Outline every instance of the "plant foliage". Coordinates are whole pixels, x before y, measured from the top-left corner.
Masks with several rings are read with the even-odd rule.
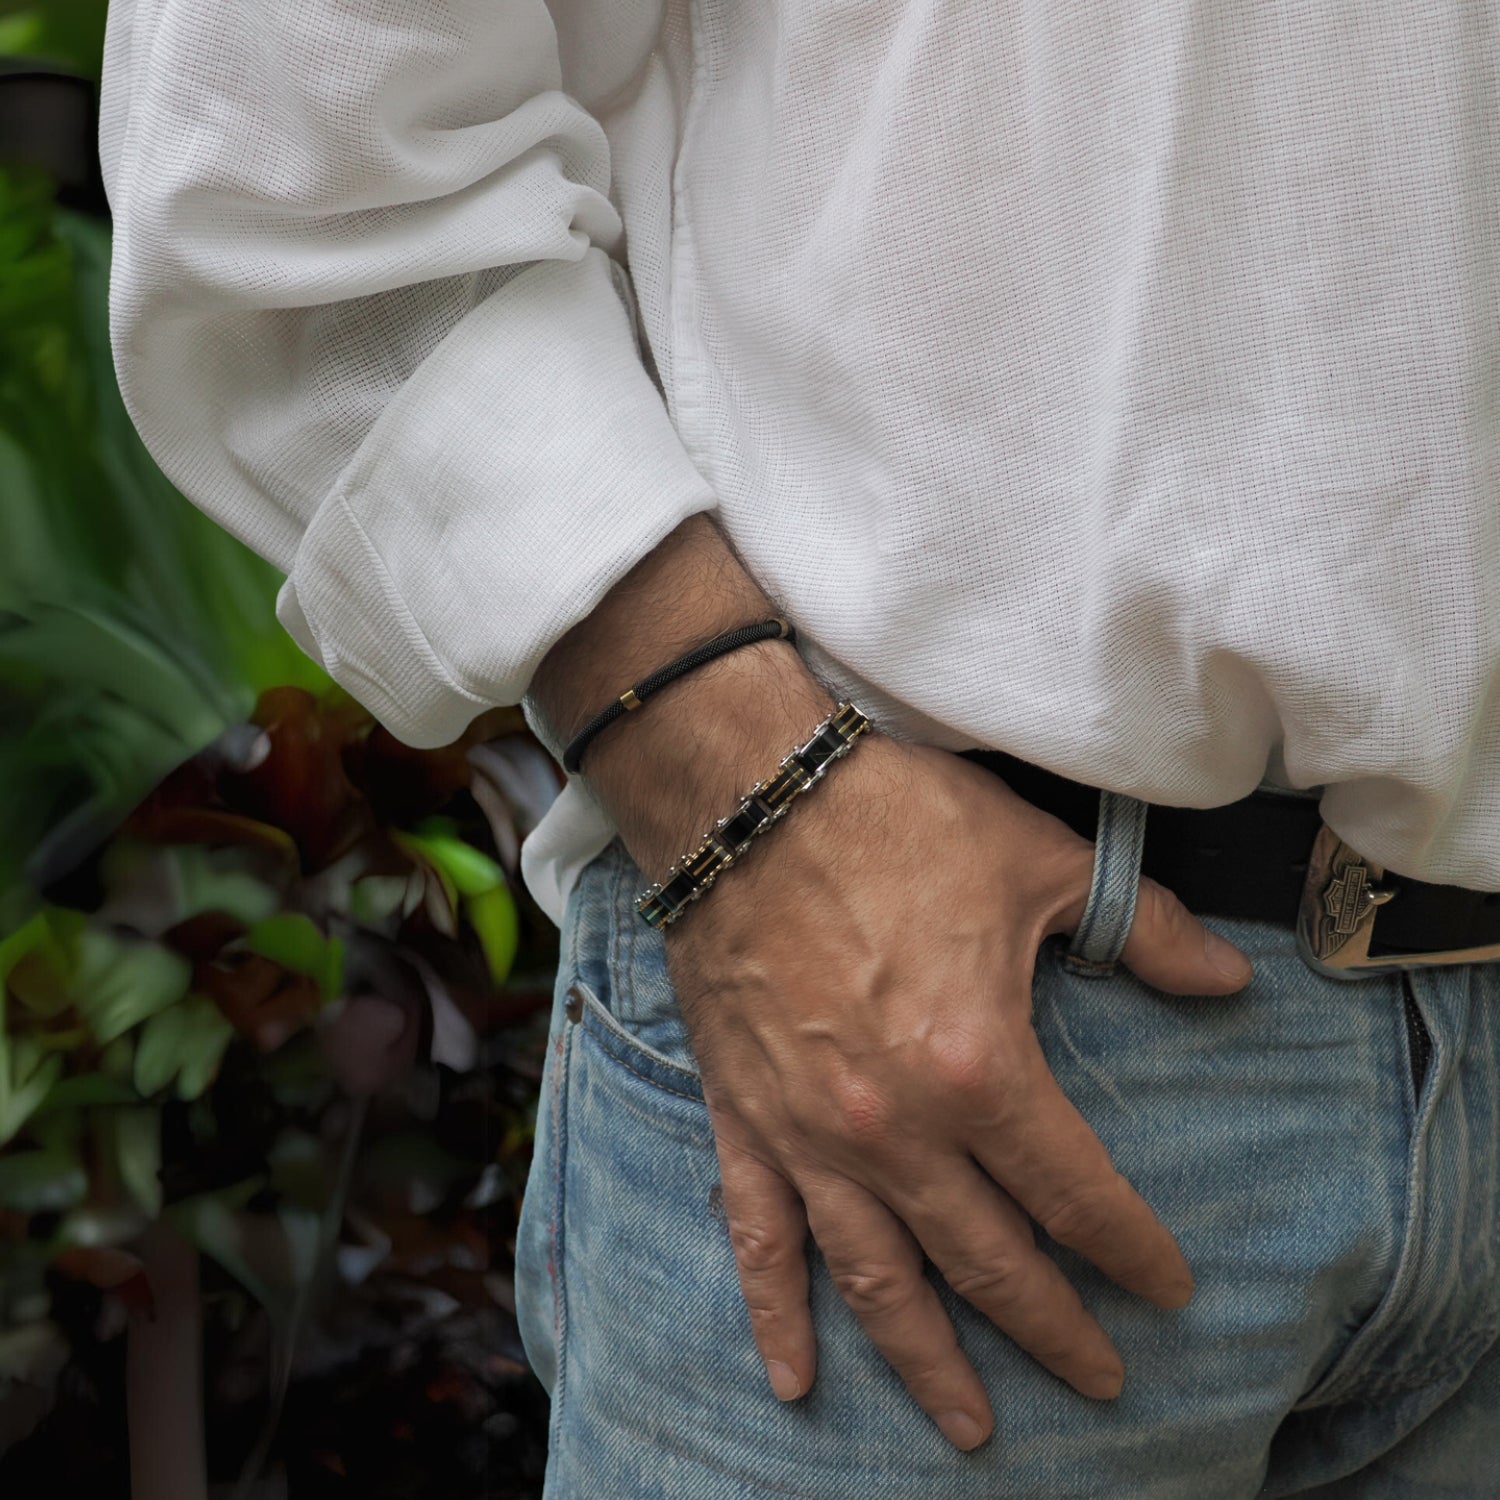
[[[158,471],[131,427],[114,379],[107,334],[108,230],[54,206],[47,183],[0,172],[0,711],[0,1397],[56,1375],[65,1285],[87,1286],[126,1310],[149,1309],[153,1293],[133,1246],[152,1222],[167,1222],[219,1268],[214,1297],[238,1328],[252,1305],[270,1322],[281,1394],[314,1285],[335,1267],[347,1291],[438,1266],[463,1295],[465,1329],[509,1320],[507,1283],[479,1249],[508,1242],[525,1179],[536,1053],[506,1029],[535,1021],[550,997],[554,933],[517,881],[518,846],[557,790],[559,773],[512,708],[481,716],[455,745],[420,752],[398,743],[298,650],[273,617],[279,575],[187,503]],[[453,1418],[464,1424],[525,1372],[511,1359],[472,1367],[455,1386]],[[82,1],[28,22],[52,36]]]
[[[13,791],[0,800],[0,929],[16,922],[35,898],[22,881],[25,860],[50,836],[66,858],[74,843],[102,830],[167,771],[247,715],[260,690],[289,684],[327,693],[330,682],[277,625],[272,608],[281,576],[184,500],[157,469],[132,428],[114,378],[107,333],[108,232],[86,218],[54,209],[47,182],[0,172],[0,487],[7,543],[0,553],[0,783]]]
[[[41,5],[32,0],[0,0],[0,55],[25,56],[70,68],[91,79],[99,76],[108,0],[47,0]]]

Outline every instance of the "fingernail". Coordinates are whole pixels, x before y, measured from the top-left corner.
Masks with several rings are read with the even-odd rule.
[[[1251,966],[1247,958],[1233,945],[1217,934],[1205,928],[1205,955],[1212,966],[1227,980],[1242,982],[1250,976]]]
[[[1123,1365],[1115,1364],[1102,1366],[1087,1376],[1083,1382],[1083,1393],[1097,1399],[1111,1400],[1118,1396],[1123,1388],[1124,1372]]]
[[[1173,1310],[1183,1308],[1191,1301],[1195,1291],[1195,1285],[1191,1277],[1182,1281],[1174,1283],[1166,1289],[1158,1300],[1158,1305],[1166,1309]]]
[[[776,1361],[768,1361],[766,1367],[769,1381],[776,1397],[783,1402],[796,1399],[803,1393],[800,1380],[792,1368],[784,1362]]]
[[[979,1424],[968,1414],[958,1411],[940,1413],[935,1419],[941,1431],[957,1447],[966,1451],[978,1446],[983,1440],[983,1431]]]

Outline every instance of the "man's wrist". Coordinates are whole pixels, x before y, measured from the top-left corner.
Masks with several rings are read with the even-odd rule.
[[[815,678],[790,642],[770,638],[715,657],[651,694],[643,706],[604,728],[588,745],[581,772],[643,871],[654,881],[689,850],[835,708],[835,699]],[[560,753],[585,724],[623,689],[726,630],[766,619],[779,613],[741,563],[709,516],[692,515],[633,568],[590,613],[553,646],[534,677],[528,700]]]
[[[688,518],[625,576],[587,616],[557,641],[537,669],[528,696],[560,747],[565,746],[594,714],[630,685],[726,630],[768,618],[777,613],[753,579],[744,571],[711,518],[701,513]]]
[[[787,641],[776,639],[748,645],[710,660],[653,693],[640,709],[607,726],[589,745],[581,771],[601,804],[612,817],[634,859],[654,877],[685,852],[832,709],[834,703]],[[767,619],[778,612],[707,515],[692,515],[633,568],[586,617],[555,643],[535,674],[528,698],[559,752],[610,699],[682,654],[732,628]]]
[[[562,764],[570,774],[579,774],[587,749],[600,734],[631,712],[639,711],[649,699],[655,698],[665,687],[720,657],[763,641],[777,639],[795,643],[795,629],[784,618],[776,617],[722,631],[658,668],[612,699],[581,728],[561,753]]]
[[[786,643],[766,640],[720,658],[660,690],[643,709],[604,731],[589,750],[585,773],[596,796],[614,820],[634,860],[655,880],[727,813],[831,712],[836,703]]]

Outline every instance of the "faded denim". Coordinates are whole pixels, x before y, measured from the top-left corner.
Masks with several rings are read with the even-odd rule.
[[[1197,1280],[1189,1308],[1163,1312],[1120,1290],[1079,1257],[1041,1237],[1114,1339],[1126,1363],[1125,1391],[1112,1404],[1089,1401],[1043,1370],[934,1278],[998,1414],[995,1438],[971,1455],[951,1449],[870,1344],[811,1249],[820,1374],[804,1400],[784,1406],[771,1395],[749,1332],[719,1199],[712,1131],[665,965],[663,941],[632,910],[645,879],[617,841],[588,866],[569,901],[533,1166],[518,1243],[517,1295],[527,1353],[553,1397],[548,1500],[719,1500],[791,1495],[812,1500],[1069,1500],[1231,1500],[1299,1495],[1326,1500],[1493,1500],[1500,1487],[1500,964],[1340,981],[1315,974],[1298,958],[1290,928],[1213,917],[1208,924],[1250,953],[1257,973],[1245,992],[1223,999],[1169,997],[1114,963],[1133,913],[1144,805],[1117,798],[1104,806],[1093,888],[1080,935],[1043,944],[1034,979],[1034,1024],[1060,1083],[1179,1241]],[[1423,1025],[1433,1046],[1419,1079]]]

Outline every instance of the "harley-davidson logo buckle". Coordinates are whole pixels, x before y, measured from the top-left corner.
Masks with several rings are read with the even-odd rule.
[[[1320,828],[1310,856],[1300,904],[1297,932],[1299,951],[1314,968],[1339,978],[1354,978],[1407,966],[1390,958],[1370,958],[1369,949],[1377,909],[1393,898],[1395,892],[1376,887],[1385,870],[1347,846],[1326,824]]]
[[[1500,961],[1500,943],[1457,949],[1389,953],[1373,956],[1369,953],[1378,910],[1398,895],[1398,890],[1382,889],[1379,884],[1385,877],[1385,869],[1349,848],[1325,823],[1315,839],[1304,882],[1297,924],[1297,944],[1300,955],[1314,969],[1335,978],[1350,979],[1408,970]]]

